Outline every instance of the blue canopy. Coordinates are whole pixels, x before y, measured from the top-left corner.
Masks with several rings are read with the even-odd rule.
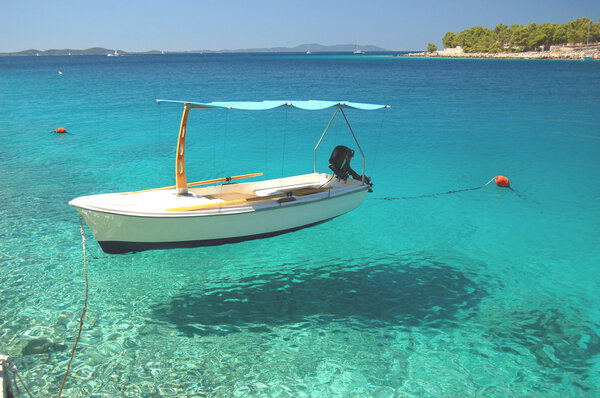
[[[298,101],[284,100],[275,100],[254,102],[244,101],[218,102],[212,102],[204,103],[183,101],[171,100],[165,100],[157,99],[157,103],[165,102],[169,103],[186,104],[193,108],[219,108],[245,110],[266,110],[284,106],[291,106],[305,110],[320,110],[336,106],[354,108],[364,110],[373,110],[391,107],[388,105],[370,104],[345,101],[333,101],[311,100]]]

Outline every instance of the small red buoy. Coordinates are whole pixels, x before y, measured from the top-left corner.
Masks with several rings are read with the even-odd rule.
[[[497,186],[506,188],[510,187],[510,183],[508,178],[504,176],[496,176],[494,179]]]
[[[59,127],[54,130],[55,133],[60,134],[66,134],[67,132],[66,128],[62,127]]]

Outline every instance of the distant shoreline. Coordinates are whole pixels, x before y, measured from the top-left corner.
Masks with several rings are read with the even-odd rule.
[[[396,55],[402,57],[418,57],[441,58],[467,58],[490,59],[540,59],[563,60],[580,60],[584,54],[589,56],[596,60],[600,60],[600,44],[596,44],[587,46],[553,46],[548,51],[513,52],[487,53],[482,52],[466,53],[460,47],[447,49],[440,51],[435,51],[430,53],[426,52],[422,52]]]
[[[312,55],[345,55],[354,56],[358,58],[365,55],[378,55],[393,56],[410,53],[407,51],[387,51],[372,51],[359,55],[354,54],[350,51],[317,51],[306,54],[305,52],[285,51],[246,52],[242,51],[220,51],[198,52],[188,51],[174,52],[122,52],[117,55],[123,57],[146,55],[227,55],[305,55],[308,57]],[[39,57],[47,57],[91,56],[107,56],[107,54],[64,54],[39,54]],[[36,54],[4,53],[0,53],[0,57],[20,58],[23,57],[36,57]]]
[[[242,53],[305,53],[309,54],[323,52],[338,52],[342,53],[347,52],[351,53],[356,50],[359,49],[367,53],[380,52],[390,52],[389,50],[373,45],[367,45],[357,46],[354,44],[323,45],[314,43],[312,44],[304,44],[293,47],[283,47],[261,48],[210,50],[167,51],[158,50],[142,51],[125,51],[121,49],[109,49],[101,47],[94,47],[86,49],[55,49],[43,50],[31,49],[15,52],[10,52],[0,53],[0,56],[26,56],[93,55],[116,55],[134,55],[159,54],[219,54]]]

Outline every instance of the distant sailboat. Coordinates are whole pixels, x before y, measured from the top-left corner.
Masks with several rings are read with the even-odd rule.
[[[119,56],[121,55],[117,52],[119,51],[115,49],[114,53],[108,53],[107,56]]]
[[[591,61],[594,59],[591,55],[586,52],[586,53],[583,54],[581,58],[584,61]],[[591,20],[588,29],[586,45],[586,49],[588,49],[589,45],[589,39],[591,27]]]
[[[359,49],[357,43],[355,46],[355,50],[353,52],[354,55],[362,55],[366,53],[364,51]]]

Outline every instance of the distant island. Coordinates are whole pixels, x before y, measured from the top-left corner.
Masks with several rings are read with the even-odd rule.
[[[95,47],[82,50],[80,49],[56,49],[44,50],[30,49],[18,52],[6,53],[0,53],[0,56],[41,56],[74,55],[106,55],[118,52],[118,55],[161,54],[175,54],[198,53],[287,53],[308,52],[312,53],[319,52],[347,52],[351,53],[358,49],[365,52],[385,52],[390,51],[374,45],[366,45],[358,46],[354,44],[332,45],[323,45],[314,43],[312,44],[303,44],[293,47],[252,48],[248,49],[205,50],[179,51],[167,51],[155,50],[140,52],[130,52],[119,49],[108,49],[99,47]]]
[[[578,59],[585,55],[600,60],[600,22],[595,23],[589,18],[580,18],[560,25],[555,23],[545,23],[540,25],[533,23],[526,26],[517,24],[512,25],[498,24],[493,30],[480,26],[470,28],[457,33],[447,32],[442,39],[444,50],[438,52],[436,46],[430,43],[427,51],[421,53],[409,54],[409,56],[453,57],[472,58],[478,57],[489,58],[537,58],[560,59]]]

